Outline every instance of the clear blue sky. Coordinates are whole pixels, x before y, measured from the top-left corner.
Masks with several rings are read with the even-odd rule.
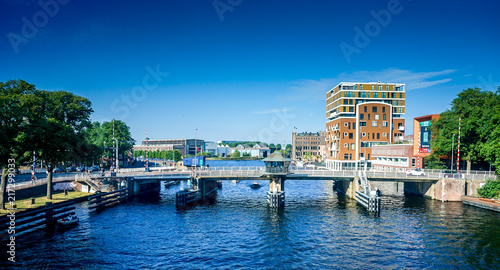
[[[468,86],[494,90],[500,85],[499,56],[500,36],[499,1],[289,1],[218,0],[214,1],[96,1],[40,0],[47,6],[43,7],[36,1],[0,0],[0,81],[22,79],[34,84],[40,89],[69,91],[91,99],[94,111],[92,121],[124,120],[131,128],[133,137],[140,143],[148,129],[150,139],[186,138],[195,136],[207,140],[258,140],[282,143],[285,135],[287,143],[291,142],[291,131],[316,131],[325,129],[325,92],[342,81],[381,81],[407,84],[407,134],[411,134],[413,117],[445,111],[457,93]],[[361,39],[357,29],[367,36]]]

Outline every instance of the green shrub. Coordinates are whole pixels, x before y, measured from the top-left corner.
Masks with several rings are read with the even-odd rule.
[[[500,198],[500,180],[488,180],[486,184],[482,187],[477,190],[479,196],[483,198]]]

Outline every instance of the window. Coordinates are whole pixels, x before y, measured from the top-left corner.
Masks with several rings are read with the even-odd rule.
[[[377,133],[377,139],[380,139],[380,133]]]
[[[360,84],[360,90],[363,90],[363,84]]]
[[[353,143],[351,143],[351,150],[355,150],[355,144]]]
[[[352,160],[352,154],[349,154],[349,160]]]
[[[416,158],[414,157],[412,157],[412,162],[411,166],[414,167],[415,167],[416,163]]]
[[[360,124],[360,127],[366,126],[366,122],[362,121],[364,122],[360,122],[359,126]]]
[[[364,118],[364,114],[362,112],[360,115],[360,120],[363,120]]]
[[[387,133],[383,132],[385,133],[382,133],[383,138],[384,137],[387,137]]]
[[[388,126],[388,122],[387,121],[383,121],[382,124],[383,127],[387,127]]]
[[[372,127],[377,127],[378,126],[377,121],[372,121]]]
[[[344,122],[344,126],[347,127],[348,127],[348,122]]]
[[[379,114],[375,114],[374,116],[374,120],[379,120]]]
[[[353,139],[353,133],[349,133],[349,139]]]
[[[347,99],[343,99],[343,104],[346,105],[348,104],[348,100]]]
[[[354,86],[353,90],[357,90],[357,85],[354,85]]]
[[[353,105],[353,100],[351,99],[349,99],[349,105]]]
[[[346,137],[348,136],[348,133],[346,132],[344,132],[343,136]]]
[[[356,129],[356,123],[354,121],[352,124],[352,128],[355,129]]]
[[[386,114],[383,114],[383,120],[388,120],[386,118]]]
[[[379,85],[379,90],[382,91],[382,85]]]
[[[382,107],[382,113],[385,113],[385,107]]]
[[[366,133],[364,131],[362,134],[362,137],[365,137],[366,135]]]
[[[349,112],[353,112],[354,111],[354,107],[349,107]]]
[[[351,122],[348,122],[348,129],[351,129]]]
[[[344,154],[344,160],[348,160],[349,156],[348,154]]]
[[[368,156],[367,160],[370,160],[370,154],[368,154]]]
[[[368,120],[370,120],[370,114],[368,114]]]
[[[362,98],[366,98],[366,92],[361,92],[361,96]]]
[[[375,113],[377,113],[377,107],[375,106],[372,107],[372,112]]]
[[[372,83],[371,87],[373,91],[374,89],[374,85]]]
[[[373,98],[378,98],[378,93],[376,92],[373,93]]]
[[[399,93],[399,98],[402,98],[402,93]]]
[[[384,92],[382,92],[382,98],[386,98],[386,93]]]
[[[401,107],[397,108],[399,109],[399,113],[403,113],[403,108]]]
[[[364,106],[364,111],[366,114],[367,110],[367,106]]]
[[[344,148],[348,148],[348,143],[344,143]]]

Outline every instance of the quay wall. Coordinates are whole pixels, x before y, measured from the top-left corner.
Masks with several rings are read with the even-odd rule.
[[[408,182],[404,183],[404,192],[432,199],[444,201],[462,201],[462,196],[467,196],[478,197],[477,190],[482,184],[486,183],[486,180],[453,179],[447,178],[443,179],[439,179],[436,183],[428,183]]]

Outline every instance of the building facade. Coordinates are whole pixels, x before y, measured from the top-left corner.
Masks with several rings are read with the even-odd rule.
[[[414,118],[413,125],[414,134],[413,135],[413,155],[416,159],[416,168],[424,168],[424,159],[432,153],[431,145],[431,141],[432,137],[431,130],[432,122],[439,119],[440,114],[433,114]]]
[[[198,139],[170,139],[166,140],[150,140],[146,141],[142,141],[142,145],[144,146],[148,145],[148,148],[153,147],[157,145],[174,145],[174,149],[179,150],[183,156],[188,155],[193,155],[193,156],[197,153],[205,151],[205,144],[204,140]]]
[[[381,171],[400,172],[404,172],[409,169],[416,167],[416,160],[413,156],[413,144],[407,143],[409,144],[398,144],[376,145],[372,147],[372,169]]]
[[[369,167],[373,158],[371,148],[375,145],[392,143],[396,138],[400,139],[404,136],[405,108],[405,84],[385,83],[376,82],[370,83],[362,83],[342,82],[330,90],[326,94],[326,148],[327,155],[326,166],[331,169],[340,170],[357,168],[361,161],[367,160]]]
[[[326,132],[322,131],[317,132],[304,132],[300,133],[292,132],[292,160],[302,160],[305,155],[317,156],[321,156],[323,159],[323,154],[320,147],[325,145],[325,140]]]

